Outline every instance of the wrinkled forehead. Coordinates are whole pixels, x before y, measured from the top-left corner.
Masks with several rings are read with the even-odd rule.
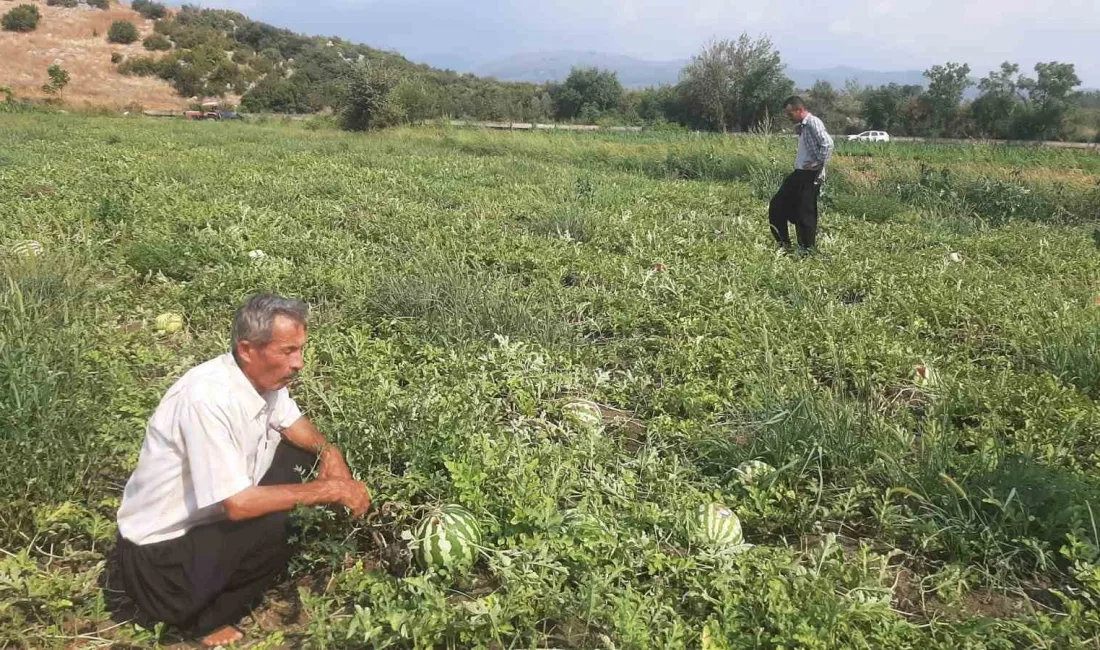
[[[295,319],[285,315],[279,314],[275,316],[272,325],[272,334],[270,343],[282,346],[288,346],[301,347],[305,345],[307,338],[308,330],[305,324]]]

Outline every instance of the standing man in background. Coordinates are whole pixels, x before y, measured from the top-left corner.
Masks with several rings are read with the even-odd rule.
[[[799,141],[795,169],[785,180],[770,202],[769,215],[772,233],[781,249],[788,252],[792,247],[787,222],[795,224],[798,245],[802,252],[811,252],[816,240],[818,216],[818,198],[821,183],[824,179],[824,168],[832,153],[834,144],[822,121],[808,111],[802,98],[793,95],[784,102],[784,109],[789,118],[795,123]]]

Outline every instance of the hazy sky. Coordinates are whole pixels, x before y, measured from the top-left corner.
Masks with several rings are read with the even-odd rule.
[[[791,67],[816,68],[844,65],[880,70],[920,69],[949,60],[969,63],[978,77],[1007,60],[1021,63],[1029,71],[1036,61],[1059,60],[1076,64],[1079,75],[1087,86],[1100,87],[1100,0],[834,0],[825,3],[806,0],[555,0],[551,2],[507,0],[203,0],[203,6],[237,9],[253,18],[311,34],[335,35],[400,52],[415,60],[479,63],[513,53],[555,50],[593,50],[654,60],[688,58],[709,38],[734,38],[744,30],[753,35],[770,34]]]

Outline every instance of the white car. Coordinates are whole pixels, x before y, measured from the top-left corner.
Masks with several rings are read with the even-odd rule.
[[[859,134],[847,136],[849,141],[882,142],[889,142],[890,138],[889,134],[883,131],[866,131]]]

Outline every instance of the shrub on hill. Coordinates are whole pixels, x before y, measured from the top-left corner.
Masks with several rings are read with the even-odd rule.
[[[149,0],[132,0],[131,8],[136,11],[144,17],[148,19],[159,19],[167,16],[167,9],[163,4]]]
[[[124,20],[116,20],[110,26],[107,37],[109,42],[123,44],[130,44],[139,39],[139,33],[136,26],[132,22]]]
[[[108,10],[110,7],[110,0],[87,0],[87,4],[92,7],[97,8],[103,10]]]
[[[144,49],[155,51],[162,51],[172,49],[172,43],[168,38],[163,35],[155,33],[145,38],[143,42]]]
[[[37,7],[31,4],[21,4],[5,14],[0,20],[0,25],[5,31],[22,32],[34,31],[40,21],[41,15]]]
[[[78,5],[78,0],[47,0],[47,6],[59,6],[67,8],[76,8]]]

